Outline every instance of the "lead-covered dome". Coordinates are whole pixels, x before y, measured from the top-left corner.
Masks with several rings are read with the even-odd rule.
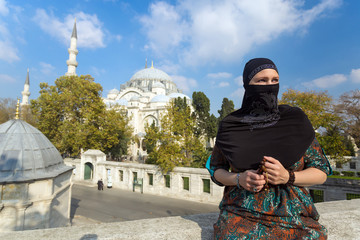
[[[55,177],[64,172],[73,168],[65,165],[59,152],[43,133],[29,124],[21,120],[9,120],[9,121],[0,125],[0,182],[19,182],[38,179],[42,179]]]
[[[171,79],[169,75],[161,70],[157,69],[152,67],[153,68],[146,68],[141,70],[137,72],[131,77],[130,81],[141,80],[148,80],[167,81],[171,81]]]

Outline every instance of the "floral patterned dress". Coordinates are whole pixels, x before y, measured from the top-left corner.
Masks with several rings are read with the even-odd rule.
[[[215,239],[327,239],[327,232],[326,228],[318,223],[319,216],[309,192],[306,188],[292,185],[291,186],[281,185],[269,185],[269,190],[263,190],[257,193],[251,192],[236,186],[226,186],[224,190],[224,196],[219,206],[220,210],[220,214],[218,220],[214,225],[214,233]],[[330,165],[317,140],[314,140],[302,158],[289,168],[295,171],[300,171],[304,169],[313,167],[319,169],[329,175],[331,171]],[[214,171],[220,168],[236,172],[229,164],[224,157],[220,149],[215,146],[209,162],[208,168],[213,180],[216,184],[221,185],[213,176]]]

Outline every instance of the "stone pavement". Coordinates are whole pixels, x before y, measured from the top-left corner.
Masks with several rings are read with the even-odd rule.
[[[213,230],[212,226],[217,218],[217,213],[210,213],[208,214],[201,214],[182,217],[174,217],[158,218],[130,221],[110,223],[93,224],[63,228],[46,229],[17,232],[0,233],[0,240],[27,239],[31,240],[40,239],[49,239],[54,240],[71,239],[86,240],[84,239],[99,240],[112,240],[116,239],[127,240],[141,240],[145,239],[160,240],[188,240],[199,239],[204,240],[208,240],[212,239]],[[360,199],[349,200],[320,203],[317,203],[316,206],[321,216],[320,222],[327,227],[329,234],[329,240],[353,240],[360,239]]]

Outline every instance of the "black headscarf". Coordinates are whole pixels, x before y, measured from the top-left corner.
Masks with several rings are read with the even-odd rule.
[[[299,160],[313,141],[315,134],[312,125],[303,111],[299,108],[282,105],[278,106],[277,99],[279,88],[279,84],[267,85],[249,85],[250,80],[259,72],[265,69],[272,69],[278,71],[275,65],[271,60],[264,58],[258,58],[250,60],[245,66],[243,78],[245,93],[241,108],[225,117],[220,123],[216,141],[216,145],[222,152],[233,168],[238,171],[242,171],[250,169],[257,169],[264,156],[270,156],[279,160],[286,169]]]

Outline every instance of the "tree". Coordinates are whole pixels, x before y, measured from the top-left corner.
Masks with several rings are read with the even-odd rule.
[[[226,116],[232,112],[234,111],[234,105],[233,101],[228,99],[229,98],[223,98],[222,105],[220,110],[218,110],[218,112],[220,115],[218,119],[219,119],[220,122],[225,116]]]
[[[337,112],[341,114],[346,123],[346,132],[354,138],[355,142],[359,147],[360,145],[360,90],[358,89],[345,93],[340,96],[339,103],[336,107]]]
[[[9,98],[0,98],[0,124],[6,122],[11,119],[14,119],[16,110],[16,104],[17,104],[16,100]]]
[[[198,162],[204,162],[205,151],[206,153],[205,147],[200,138],[195,135],[196,119],[192,116],[191,111],[189,106],[183,107],[184,105],[178,101],[172,101],[167,108],[165,113],[160,120],[160,129],[150,125],[145,126],[147,145],[154,146],[152,150],[149,154],[148,163],[154,163],[158,165],[164,173],[171,171],[175,166],[182,166],[189,167],[193,165],[195,159],[195,165],[202,165]]]
[[[214,115],[210,115],[210,101],[207,97],[203,92],[193,92],[192,97],[193,102],[192,103],[195,110],[193,114],[194,114],[197,119],[198,123],[196,130],[196,134],[199,136],[206,135],[207,139],[213,138],[216,136],[217,126],[217,120],[215,116]]]
[[[301,108],[305,113],[307,115],[315,130],[323,128],[327,129],[325,134],[321,134],[317,131],[316,136],[319,142],[324,149],[326,154],[331,156],[334,158],[342,158],[342,157],[350,154],[345,144],[346,138],[342,131],[344,124],[338,114],[335,113],[332,101],[332,97],[327,94],[327,92],[320,92],[310,91],[304,92],[288,89],[282,96],[281,100],[278,102],[281,104],[287,104],[291,106],[295,106]]]
[[[50,86],[46,83],[40,83],[40,96],[35,100],[31,100],[31,108],[37,120],[37,127],[45,134],[61,153],[71,156],[78,156],[82,147],[84,150],[91,149],[98,149],[108,153],[116,155],[125,153],[127,149],[124,145],[130,140],[130,130],[126,116],[121,111],[107,110],[101,98],[102,88],[100,84],[94,82],[94,79],[89,75],[83,76],[62,76],[55,81],[55,86]]]

